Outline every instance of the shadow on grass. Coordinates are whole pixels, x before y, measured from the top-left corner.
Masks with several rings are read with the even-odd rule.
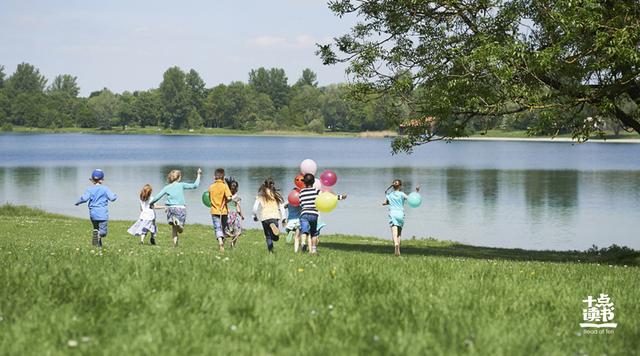
[[[433,256],[484,259],[496,259],[518,261],[536,261],[566,263],[597,263],[636,266],[640,265],[640,252],[624,247],[613,245],[611,247],[599,249],[595,247],[583,252],[577,251],[547,251],[481,247],[452,243],[446,246],[437,241],[433,246],[428,245],[420,246],[411,245],[411,243],[402,245],[401,253],[405,256]],[[369,253],[393,255],[393,246],[391,242],[384,244],[372,244],[326,241],[322,241],[321,247],[340,251]]]

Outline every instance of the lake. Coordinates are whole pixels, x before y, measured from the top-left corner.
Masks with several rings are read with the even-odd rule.
[[[164,186],[166,174],[172,169],[182,169],[184,181],[193,181],[198,166],[204,170],[203,180],[198,191],[187,191],[188,223],[211,224],[208,212],[199,199],[211,182],[214,168],[222,167],[239,181],[243,209],[250,210],[259,185],[266,177],[273,177],[286,195],[292,186],[300,161],[310,157],[318,163],[319,170],[332,169],[339,175],[334,191],[348,194],[348,199],[340,202],[337,209],[322,216],[328,225],[322,232],[374,236],[388,239],[387,210],[382,205],[385,190],[394,178],[403,179],[407,194],[417,183],[422,186],[423,205],[415,209],[407,208],[404,238],[435,238],[476,245],[533,249],[585,249],[595,245],[603,247],[615,244],[640,249],[637,226],[640,219],[640,144],[543,142],[456,141],[451,143],[437,142],[418,147],[412,155],[390,153],[390,141],[385,139],[294,137],[43,134],[34,135],[4,134],[0,136],[0,203],[26,204],[52,212],[81,217],[88,217],[87,206],[75,207],[74,203],[89,184],[88,178],[94,167],[105,170],[105,184],[119,195],[119,200],[110,205],[111,218],[136,221],[138,213],[138,192],[145,183],[152,184],[156,193]],[[245,227],[258,229],[258,224],[246,219]],[[167,223],[161,212],[160,223]]]

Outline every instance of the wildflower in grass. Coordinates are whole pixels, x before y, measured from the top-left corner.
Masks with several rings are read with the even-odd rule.
[[[231,331],[235,332],[237,330],[237,326],[235,325],[231,325],[230,328]]]
[[[90,341],[90,337],[84,336],[81,339],[81,341],[84,343],[88,343]]]
[[[78,346],[78,342],[76,340],[70,339],[67,344],[70,347],[76,347]]]
[[[296,270],[300,273],[304,272],[304,268],[299,268]]]

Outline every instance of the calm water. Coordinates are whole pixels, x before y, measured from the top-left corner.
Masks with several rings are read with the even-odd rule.
[[[423,205],[417,209],[407,209],[405,237],[433,237],[477,245],[539,249],[585,249],[595,244],[601,247],[617,244],[640,249],[637,225],[640,220],[640,144],[584,144],[528,142],[477,142],[433,143],[417,148],[413,155],[390,155],[388,141],[380,139],[256,137],[150,136],[65,134],[61,135],[0,135],[0,203],[26,204],[54,212],[83,217],[87,216],[87,206],[77,207],[72,205],[88,184],[88,176],[93,168],[102,168],[106,174],[106,184],[121,197],[110,208],[112,218],[135,221],[138,213],[137,193],[143,184],[150,182],[158,192],[169,169],[183,169],[185,182],[193,180],[198,166],[204,170],[204,179],[197,191],[187,192],[188,222],[210,224],[208,210],[200,202],[200,196],[207,188],[215,168],[220,166],[239,180],[244,210],[250,209],[258,186],[265,177],[272,176],[286,192],[290,189],[300,160],[313,157],[322,169],[334,169],[339,177],[335,190],[350,195],[336,210],[322,217],[329,224],[323,232],[379,236],[385,238],[389,236],[383,192],[394,178],[403,179],[406,191],[417,184],[422,184]],[[259,226],[248,219],[244,225],[255,228]]]

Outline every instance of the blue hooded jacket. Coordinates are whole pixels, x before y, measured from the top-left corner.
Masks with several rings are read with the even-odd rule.
[[[91,220],[100,221],[105,221],[109,219],[108,210],[108,202],[117,200],[117,195],[112,192],[109,188],[100,184],[95,184],[87,189],[75,204],[78,205],[88,202],[89,211]]]

